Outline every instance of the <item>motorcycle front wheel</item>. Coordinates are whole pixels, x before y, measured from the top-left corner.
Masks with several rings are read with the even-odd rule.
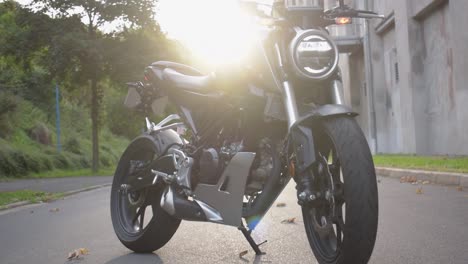
[[[313,252],[319,263],[335,264],[342,263],[367,263],[371,256],[376,238],[378,218],[378,196],[375,170],[371,154],[366,140],[360,128],[354,119],[350,117],[336,117],[322,121],[319,128],[314,131],[314,141],[317,159],[316,165],[311,168],[312,184],[315,195],[314,200],[302,206],[302,210],[305,228],[309,242]]]
[[[161,188],[155,187],[132,192],[127,192],[123,190],[122,185],[128,184],[130,178],[134,175],[141,175],[141,171],[147,171],[148,164],[155,158],[162,154],[150,138],[144,137],[140,137],[131,143],[122,156],[118,164],[113,180],[111,192],[111,217],[114,230],[121,243],[131,250],[140,253],[150,253],[164,246],[171,238],[178,228],[181,220],[174,218],[165,212],[160,206],[160,198],[162,194]],[[157,168],[162,172],[171,168]]]

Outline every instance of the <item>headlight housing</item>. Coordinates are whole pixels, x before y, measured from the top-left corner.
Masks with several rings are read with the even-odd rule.
[[[337,47],[330,37],[326,33],[319,30],[311,29],[309,30],[299,31],[296,36],[292,41],[290,45],[290,56],[294,71],[298,76],[309,79],[320,80],[328,78],[336,69],[338,65],[338,59],[339,55]]]

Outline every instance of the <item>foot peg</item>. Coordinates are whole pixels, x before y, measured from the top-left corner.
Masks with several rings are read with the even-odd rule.
[[[243,226],[242,226],[238,228],[242,233],[245,237],[254,251],[255,251],[256,255],[265,255],[266,253],[261,251],[259,247],[260,246],[267,242],[267,240],[264,241],[258,244],[255,242],[251,236],[251,234],[252,230],[248,230]]]

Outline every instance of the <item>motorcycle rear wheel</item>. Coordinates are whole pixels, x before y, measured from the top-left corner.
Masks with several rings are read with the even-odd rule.
[[[367,263],[371,256],[376,239],[378,218],[378,196],[375,170],[371,154],[365,138],[359,126],[353,118],[345,117],[337,117],[323,121],[320,128],[315,132],[314,139],[316,145],[318,162],[311,172],[313,176],[313,188],[317,195],[316,199],[312,202],[302,206],[303,219],[308,239],[313,252],[319,263],[333,264],[350,263]]]
[[[115,233],[122,244],[134,252],[143,253],[150,253],[164,246],[171,238],[178,228],[181,220],[173,218],[162,209],[159,204],[162,193],[161,188],[150,188],[135,192],[123,192],[121,186],[128,183],[130,175],[140,169],[140,170],[157,156],[161,155],[161,150],[159,150],[149,137],[141,137],[131,143],[122,156],[118,164],[114,177],[111,192],[111,217]],[[165,168],[157,168],[162,172]]]

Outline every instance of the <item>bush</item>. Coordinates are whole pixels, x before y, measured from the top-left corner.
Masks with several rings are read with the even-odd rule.
[[[48,142],[52,144],[56,139],[55,130],[50,129],[54,126],[48,123],[50,113],[48,114],[33,104],[19,97],[0,91],[0,117],[4,117],[0,122],[0,177],[26,177],[32,173],[39,173],[57,169],[69,170],[90,168],[92,148],[91,137],[91,128],[88,110],[84,107],[73,104],[64,99],[61,103],[62,107],[62,140],[63,151],[58,153],[55,147],[39,144]],[[99,162],[102,167],[114,166],[128,143],[128,139],[117,136],[103,123],[100,130],[100,158]],[[117,119],[117,114],[115,123],[136,120],[135,118],[123,118]],[[9,130],[4,129],[1,125],[8,126]],[[8,138],[8,140],[3,139],[2,137]],[[103,118],[107,117],[104,113]],[[48,139],[44,142],[43,138]]]
[[[79,141],[76,137],[72,137],[72,138],[67,139],[63,145],[64,150],[75,154],[83,154],[81,147],[81,145]]]
[[[16,110],[18,106],[17,98],[9,93],[4,92],[0,92],[0,137],[5,138],[10,135],[13,129],[12,127],[13,127],[11,123],[10,118]]]
[[[107,106],[107,110],[106,123],[110,131],[115,135],[123,136],[128,139],[132,139],[141,133],[142,128],[144,124],[144,118],[142,115],[135,112],[124,107],[123,103],[124,99],[122,98],[111,100]]]

